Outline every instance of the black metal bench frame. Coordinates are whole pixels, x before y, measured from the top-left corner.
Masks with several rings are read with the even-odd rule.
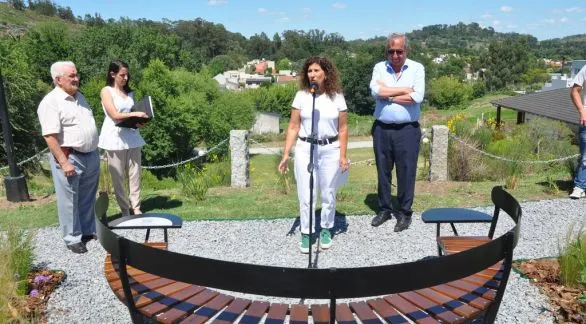
[[[518,225],[503,235],[488,243],[460,253],[406,263],[371,267],[318,269],[312,268],[294,268],[258,265],[218,260],[188,255],[156,248],[127,239],[114,233],[107,225],[108,221],[97,212],[97,232],[100,243],[118,264],[118,272],[124,293],[124,301],[130,312],[133,322],[140,323],[145,319],[136,307],[131,288],[127,266],[142,270],[147,273],[180,282],[212,288],[244,293],[269,296],[294,298],[329,299],[330,322],[335,323],[336,303],[337,298],[353,298],[377,296],[411,291],[435,286],[471,276],[502,261],[502,274],[495,298],[483,314],[483,322],[492,323],[496,317],[506,286],[511,269],[513,250],[518,238]]]

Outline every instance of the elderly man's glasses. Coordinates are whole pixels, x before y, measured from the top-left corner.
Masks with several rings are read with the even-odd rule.
[[[401,55],[403,55],[405,51],[400,49],[398,50],[392,49],[388,49],[387,52],[388,55],[392,55],[396,54],[400,56]]]

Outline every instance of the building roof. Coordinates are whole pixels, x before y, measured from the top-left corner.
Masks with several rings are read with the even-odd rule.
[[[533,114],[540,116],[575,124],[579,124],[579,114],[571,101],[570,92],[570,88],[565,88],[529,94],[513,96],[491,101],[493,105]]]

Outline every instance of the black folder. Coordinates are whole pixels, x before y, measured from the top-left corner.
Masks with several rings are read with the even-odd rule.
[[[131,112],[142,112],[146,113],[149,117],[148,118],[136,117],[129,117],[122,120],[117,123],[116,126],[130,128],[137,128],[136,125],[138,123],[145,123],[149,121],[154,118],[154,114],[152,106],[152,101],[150,96],[144,96],[141,100],[134,104],[132,108],[131,107]]]

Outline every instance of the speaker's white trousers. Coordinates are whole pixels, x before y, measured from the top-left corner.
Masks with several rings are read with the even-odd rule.
[[[319,190],[321,197],[321,228],[328,229],[334,227],[334,222],[336,207],[336,177],[339,167],[339,156],[340,152],[339,141],[326,145],[314,145],[314,175],[312,217],[312,233],[315,232],[315,211],[317,193]],[[294,165],[300,209],[300,229],[303,234],[309,234],[310,180],[310,175],[308,171],[311,144],[297,139],[295,151],[295,156]]]

